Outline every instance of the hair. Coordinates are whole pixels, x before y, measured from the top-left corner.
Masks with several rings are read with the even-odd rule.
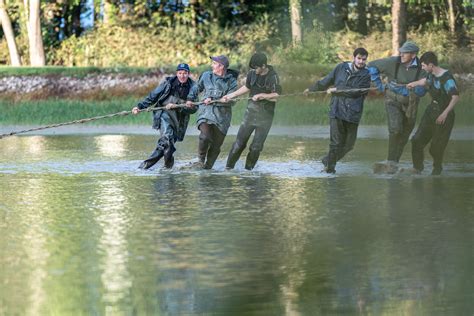
[[[250,60],[249,65],[250,68],[254,69],[257,67],[261,67],[265,65],[266,67],[267,63],[267,57],[264,53],[258,52],[254,54],[253,54]]]
[[[356,57],[358,55],[364,56],[368,56],[369,54],[367,50],[365,48],[359,47],[360,48],[356,48],[353,53],[353,57]]]
[[[438,59],[435,53],[430,51],[426,52],[420,57],[420,62],[423,63],[427,65],[431,63],[432,64],[436,66],[438,66]]]

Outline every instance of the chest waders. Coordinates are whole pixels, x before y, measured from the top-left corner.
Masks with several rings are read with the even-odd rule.
[[[404,96],[393,91],[389,88],[386,92],[385,99],[385,105],[387,113],[389,134],[389,146],[387,160],[393,162],[399,162],[401,156],[404,148],[415,125],[419,98],[417,95],[410,91],[408,96]],[[401,63],[397,62],[395,70],[395,76],[391,83],[398,86],[398,74]],[[418,80],[421,71],[421,67],[418,60],[417,71],[414,80],[410,81],[410,82]]]
[[[444,153],[450,137],[454,124],[455,116],[454,111],[449,112],[444,124],[437,124],[436,121],[439,116],[446,108],[449,104],[451,97],[444,89],[446,82],[452,77],[444,76],[440,80],[440,89],[430,87],[430,93],[433,99],[431,103],[427,107],[422,117],[418,128],[412,139],[412,152],[413,168],[420,172],[424,169],[424,149],[430,141],[431,143],[429,150],[430,154],[433,158],[433,164],[432,175],[439,175],[442,171],[442,165]]]
[[[156,147],[148,159],[142,162],[139,168],[144,169],[148,169],[154,165],[164,156],[164,168],[172,168],[174,164],[174,159],[173,154],[176,150],[174,144],[178,137],[177,137],[176,133],[179,126],[179,120],[177,111],[173,110],[161,110],[154,113],[154,120],[159,121],[160,137]],[[162,106],[172,103],[176,104],[183,103],[183,100],[171,94],[166,100],[162,102]]]

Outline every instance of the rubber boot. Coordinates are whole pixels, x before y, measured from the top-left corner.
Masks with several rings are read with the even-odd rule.
[[[252,170],[255,166],[258,160],[260,153],[259,151],[254,151],[250,150],[248,154],[246,160],[245,169],[250,170]]]
[[[161,149],[155,149],[153,153],[151,154],[149,158],[142,162],[139,167],[141,169],[145,169],[145,170],[150,168],[158,162],[164,155],[164,151]]]
[[[240,157],[242,152],[244,148],[240,148],[236,143],[234,143],[228,157],[226,165],[226,169],[232,169],[234,168],[236,163]]]
[[[176,150],[173,144],[169,144],[171,145],[164,151],[164,167],[168,169],[172,168],[174,164],[174,159],[173,154]]]

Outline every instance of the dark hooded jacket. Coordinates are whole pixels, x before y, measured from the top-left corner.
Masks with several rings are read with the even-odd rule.
[[[177,76],[171,76],[165,78],[148,96],[136,106],[140,109],[144,109],[153,106],[159,107],[164,106],[168,103],[170,103],[170,96],[175,96],[174,100],[180,100],[184,103],[189,92],[196,83],[190,78],[188,78],[187,82],[183,84],[179,83]],[[160,129],[162,119],[173,117],[176,117],[176,121],[170,119],[169,125],[170,123],[176,132],[177,139],[182,142],[190,119],[190,114],[195,113],[197,109],[191,108],[178,108],[180,109],[166,110],[161,110],[153,111],[153,128]],[[162,116],[165,111],[169,112],[170,116]],[[183,90],[179,94],[179,89]]]
[[[370,88],[371,81],[370,74],[367,68],[365,68],[355,71],[351,62],[343,62],[335,67],[333,71],[325,77],[314,84],[308,89],[311,91],[321,91],[326,90],[333,85],[338,90],[359,89]],[[358,124],[361,118],[363,109],[363,103],[368,91],[354,91],[346,92],[342,91],[333,93],[331,99],[329,117],[343,120],[349,122]]]

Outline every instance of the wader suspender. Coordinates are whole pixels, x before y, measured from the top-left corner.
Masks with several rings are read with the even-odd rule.
[[[398,74],[401,62],[399,60],[396,64],[395,72],[395,76],[394,79],[397,84],[398,82]],[[417,73],[416,73],[414,81],[417,81],[419,77],[421,70],[421,68],[419,60],[416,57],[417,63]]]

